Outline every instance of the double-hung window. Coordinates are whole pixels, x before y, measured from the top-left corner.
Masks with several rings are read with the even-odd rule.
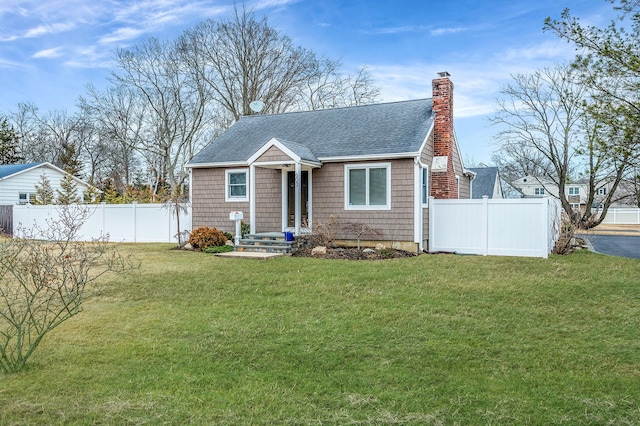
[[[545,193],[545,192],[544,188],[535,188],[535,192],[534,190],[535,195],[544,195]]]
[[[391,205],[391,167],[390,163],[371,163],[369,164],[363,164],[345,165],[345,210],[389,210]]]
[[[569,187],[569,195],[579,195],[579,187]]]
[[[235,169],[231,170],[227,170],[225,177],[226,194],[225,198],[227,202],[240,201],[248,201],[248,171],[245,169]]]

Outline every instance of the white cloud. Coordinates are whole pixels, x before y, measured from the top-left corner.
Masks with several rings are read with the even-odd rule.
[[[117,42],[128,41],[134,39],[138,37],[146,31],[140,29],[128,27],[123,27],[125,28],[120,28],[110,34],[104,36],[99,39],[98,43],[102,44],[119,43]]]
[[[461,27],[454,27],[452,28],[443,28],[435,29],[430,31],[430,34],[434,36],[440,36],[448,34],[458,33],[464,31],[465,31],[465,29]]]
[[[53,34],[59,33],[71,30],[75,27],[75,23],[56,23],[54,24],[42,25],[32,28],[28,30],[24,33],[23,37],[28,38],[32,38],[39,37],[44,35]]]
[[[55,58],[62,56],[61,47],[57,47],[55,48],[41,50],[32,55],[32,58],[46,58],[50,59]]]

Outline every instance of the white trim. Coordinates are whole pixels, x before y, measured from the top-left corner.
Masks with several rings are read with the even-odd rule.
[[[344,184],[344,210],[391,210],[391,162],[380,162],[378,163],[364,163],[344,164],[344,174],[343,178]],[[384,167],[386,170],[386,205],[369,205],[369,169],[379,169]],[[349,171],[352,169],[363,169],[367,170],[365,180],[365,205],[349,205]]]
[[[428,208],[430,192],[429,189],[429,169],[427,165],[419,161],[420,172],[420,176],[419,183],[420,191],[419,200],[422,208]],[[422,195],[423,177],[423,172],[422,170],[426,171],[426,191],[425,198],[424,201]]]
[[[288,227],[288,175],[289,169],[281,169],[281,199],[282,207],[281,205],[282,215],[282,231],[284,232]]]
[[[313,217],[312,210],[313,203],[312,196],[313,192],[312,183],[312,168],[308,172],[308,180],[307,209],[307,229],[313,229]]]
[[[250,233],[255,235],[256,231],[256,169],[254,165],[251,165],[249,169],[249,186],[250,184],[249,192],[249,196],[250,200],[249,205],[250,215]]]
[[[423,211],[421,202],[422,186],[422,171],[423,169],[418,158],[414,162],[414,205],[413,209],[414,211],[414,224],[413,228],[414,232],[414,242],[418,244],[419,251],[422,251],[423,219]]]
[[[431,136],[434,129],[434,125],[435,123],[436,122],[432,121],[429,129],[427,132],[418,152],[422,154],[425,150],[426,146],[429,142],[430,136]],[[418,159],[420,155],[421,154],[418,154]]]
[[[221,167],[219,168],[226,167],[237,167],[248,166],[248,163],[245,161],[239,161],[235,162],[228,162],[212,163],[214,162],[208,163],[189,163],[184,166],[186,168],[214,168]]]
[[[245,202],[249,201],[249,195],[251,191],[249,191],[249,169],[244,168],[242,169],[225,169],[225,202]],[[229,192],[229,174],[239,174],[241,173],[245,174],[245,195],[241,197],[237,196],[231,196]]]
[[[420,154],[416,152],[406,152],[404,153],[390,153],[369,155],[332,157],[326,157],[318,158],[319,161],[323,163],[328,162],[345,162],[360,161],[387,160],[397,159],[404,158],[414,158]]]
[[[460,176],[456,174],[455,177],[456,181],[457,193],[457,199],[460,199]]]
[[[272,147],[276,147],[277,148],[290,158],[293,162],[298,163],[303,159],[275,138],[271,138],[270,140],[263,145],[252,155],[248,158],[247,162],[250,164],[256,162],[256,160]]]

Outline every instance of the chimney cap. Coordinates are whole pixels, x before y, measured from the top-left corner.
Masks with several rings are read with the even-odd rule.
[[[446,71],[442,71],[444,72],[438,72],[439,77],[443,78],[447,78],[450,77],[450,73]]]

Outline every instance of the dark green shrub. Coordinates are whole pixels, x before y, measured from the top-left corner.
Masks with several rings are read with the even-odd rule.
[[[241,237],[243,237],[248,234],[250,234],[250,224],[243,222],[241,222]]]
[[[388,248],[384,248],[378,251],[381,257],[387,259],[394,258],[395,256],[395,254],[393,250]]]
[[[192,231],[189,238],[189,244],[194,248],[203,250],[209,247],[216,246],[222,246],[226,243],[227,239],[223,232],[213,227],[199,227]]]
[[[222,246],[211,246],[203,250],[206,253],[223,253],[233,251],[234,247],[226,244]]]
[[[228,232],[224,232],[224,236],[230,241],[234,241],[234,237],[233,234],[232,234]]]

